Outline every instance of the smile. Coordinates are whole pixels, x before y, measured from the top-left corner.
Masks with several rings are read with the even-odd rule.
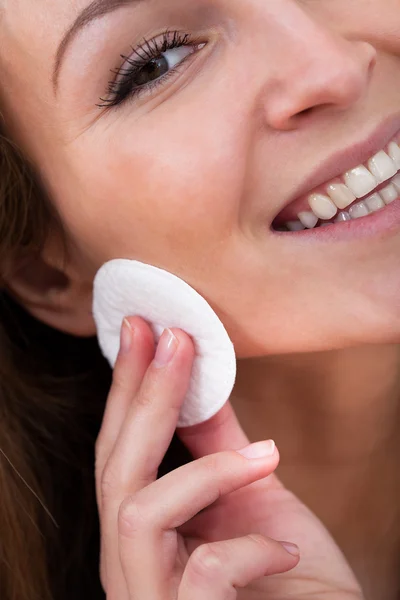
[[[315,190],[311,193],[286,207],[275,220],[273,225],[275,230],[290,232],[302,231],[306,229],[313,229],[363,218],[382,210],[400,198],[400,152],[399,137],[391,141],[381,150],[369,158],[365,163],[347,171],[342,175]]]

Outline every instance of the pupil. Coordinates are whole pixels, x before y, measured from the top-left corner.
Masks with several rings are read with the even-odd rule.
[[[156,59],[153,59],[142,68],[138,74],[136,80],[136,85],[144,85],[153,80],[157,79],[165,74],[169,69],[168,62],[165,57],[160,57]]]

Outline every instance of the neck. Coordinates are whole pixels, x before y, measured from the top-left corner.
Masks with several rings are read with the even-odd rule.
[[[397,418],[400,396],[400,345],[368,346],[331,352],[238,360],[238,374],[231,401],[244,430],[252,442],[272,436],[282,448],[286,459],[291,462],[303,461],[322,462],[328,464],[368,460],[371,455],[387,449],[397,431],[398,422]]]

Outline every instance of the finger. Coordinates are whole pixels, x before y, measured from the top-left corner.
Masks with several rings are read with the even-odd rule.
[[[108,397],[102,424],[96,443],[96,494],[101,526],[100,576],[103,587],[107,589],[107,576],[105,543],[106,537],[104,530],[102,516],[102,485],[104,469],[117,439],[129,407],[142,382],[145,373],[154,355],[154,338],[150,326],[142,319],[135,317],[124,320],[121,329],[120,348],[113,374],[113,381]],[[126,587],[120,570],[119,577],[123,581],[119,583],[120,588]],[[114,586],[118,577],[114,567]],[[123,591],[119,590],[119,599],[123,599]]]
[[[120,349],[114,369],[112,386],[109,393],[101,427],[96,444],[96,467],[100,476],[116,442],[132,400],[137,393],[147,370],[154,356],[154,338],[151,328],[143,319],[136,317],[124,319],[121,329]]]
[[[251,442],[250,441],[243,430],[241,426],[229,400],[216,415],[207,421],[191,427],[179,428],[176,433],[195,459],[206,455],[230,449],[235,450],[242,448]]]
[[[215,600],[232,600],[237,597],[237,588],[244,588],[256,579],[288,571],[294,568],[299,562],[299,552],[297,546],[288,544],[285,548],[281,543],[257,534],[252,534],[241,538],[201,545],[192,554],[185,569],[179,590],[178,600],[205,600],[211,598]]]
[[[130,595],[136,598],[152,598],[165,597],[165,592],[173,576],[174,563],[177,550],[177,528],[196,515],[199,511],[213,503],[220,497],[269,475],[278,465],[279,455],[274,443],[270,441],[256,444],[255,450],[265,449],[264,458],[248,459],[238,452],[229,451],[205,457],[176,469],[126,499],[121,506],[119,513],[119,547],[121,562]]]
[[[118,594],[122,594],[123,580],[118,551],[118,510],[124,498],[152,482],[157,478],[157,471],[172,439],[182,404],[188,388],[194,354],[193,344],[189,336],[178,330],[174,330],[172,340],[167,331],[161,337],[155,358],[147,370],[139,389],[132,399],[119,434],[100,479],[100,494],[104,510],[101,518],[103,559],[104,569],[106,573],[107,585],[112,585],[116,590],[115,597],[119,598]],[[139,354],[141,349],[137,343],[135,352]]]
[[[194,355],[193,343],[188,335],[179,330],[163,333],[158,346],[156,356],[146,372],[139,390],[133,399],[128,410],[118,438],[109,459],[109,464],[112,472],[118,473],[119,485],[124,497],[151,483],[157,478],[157,471],[170,444],[174,434],[179,415],[189,384]],[[163,352],[170,353],[169,362],[165,364],[161,362]]]
[[[231,403],[229,400],[217,414],[206,422],[191,427],[181,428],[177,429],[177,434],[195,459],[214,453],[232,449],[235,450],[245,447],[250,441],[242,428]],[[280,488],[282,485],[274,473],[268,480],[268,485],[272,488]]]

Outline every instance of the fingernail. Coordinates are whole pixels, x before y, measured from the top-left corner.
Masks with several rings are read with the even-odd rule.
[[[287,552],[294,556],[299,556],[300,554],[300,550],[298,546],[292,543],[286,542],[280,542],[280,544],[284,547]]]
[[[267,441],[257,442],[248,446],[243,449],[238,451],[238,453],[249,459],[255,459],[269,457],[273,455],[275,451],[276,446],[274,440],[269,440]]]
[[[132,344],[133,336],[133,331],[132,327],[130,323],[127,319],[124,319],[122,325],[121,329],[120,348],[121,352],[125,354],[129,352],[131,348]]]
[[[165,329],[159,341],[154,361],[154,365],[158,368],[164,367],[171,362],[175,354],[179,344],[178,340],[175,336],[170,329]]]

